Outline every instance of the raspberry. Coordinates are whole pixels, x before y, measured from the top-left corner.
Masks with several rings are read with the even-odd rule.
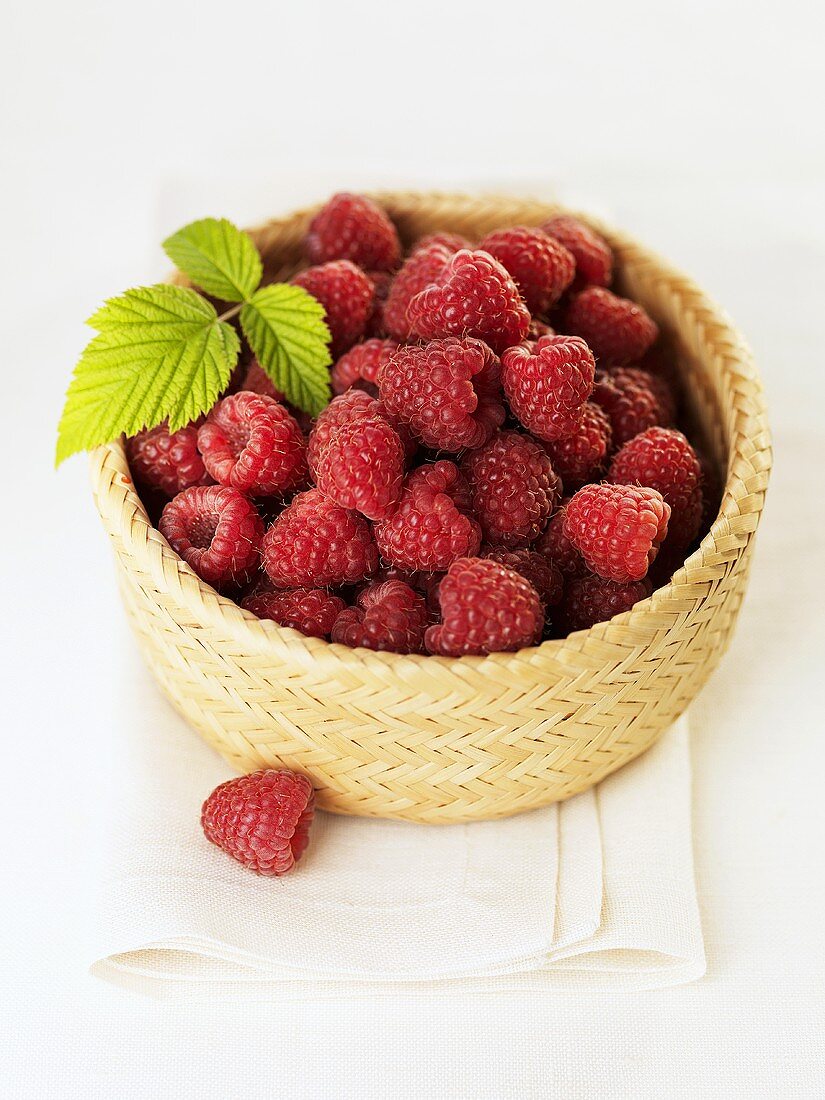
[[[206,838],[244,866],[262,876],[280,876],[290,871],[306,849],[314,813],[314,792],[310,781],[303,775],[286,770],[266,769],[244,775],[221,784],[209,796],[202,806],[201,823]]]
[[[345,509],[327,498],[317,488],[297,495],[272,524],[263,538],[262,549],[263,565],[271,581],[278,587],[323,587],[356,583],[363,580],[378,568],[378,552],[367,521],[356,513]]]
[[[543,628],[544,615],[540,599],[534,587],[518,573],[494,561],[466,556],[453,563],[439,585],[439,598],[442,622],[427,629],[425,639],[427,651],[445,656],[484,655],[493,652],[515,651],[535,643]]]
[[[702,471],[698,457],[686,437],[680,431],[659,427],[653,427],[636,436],[622,447],[612,460],[609,471],[609,480],[613,483],[642,485],[657,490],[671,507],[671,515],[668,526],[668,546],[684,550],[696,536],[701,521],[702,509],[701,483]]]
[[[544,336],[533,345],[523,344],[507,349],[502,357],[502,383],[513,413],[533,434],[549,442],[577,432],[583,416],[583,407],[593,388],[595,369],[593,355],[585,342],[579,337],[561,336]]]
[[[414,571],[436,572],[446,570],[455,559],[477,553],[481,543],[481,531],[477,522],[468,514],[469,492],[464,478],[452,462],[442,460],[430,465],[419,467],[408,476],[398,508],[389,519],[375,524],[374,530],[376,541],[384,559],[397,568]]]
[[[568,631],[576,631],[586,629],[599,622],[605,621],[616,615],[629,610],[638,602],[651,594],[652,586],[647,578],[622,584],[607,580],[594,574],[588,575],[571,580],[565,590],[560,610],[559,618]]]
[[[338,358],[363,336],[373,311],[375,291],[373,284],[363,271],[348,260],[338,260],[308,269],[293,277],[293,284],[300,286],[319,301],[326,311],[326,321],[331,333],[331,351],[333,358]]]
[[[385,305],[394,276],[388,271],[368,271],[367,274],[374,287],[374,298],[373,309],[365,331],[367,336],[373,338],[382,338],[386,336],[384,316]]]
[[[359,593],[355,606],[343,610],[337,618],[332,633],[333,642],[380,651],[388,651],[403,654],[423,652],[425,631],[428,621],[427,607],[424,598],[402,581],[390,580],[385,582],[367,586]]]
[[[642,579],[655,558],[667,532],[670,508],[657,491],[645,487],[605,484],[585,485],[572,497],[566,508],[564,532],[582,555],[587,566],[601,577],[620,583]]]
[[[479,521],[486,541],[493,545],[514,548],[525,547],[540,534],[561,497],[561,484],[546,453],[538,443],[527,436],[511,431],[498,432],[484,447],[466,454],[461,467],[471,489],[473,510]]]
[[[599,286],[591,286],[572,297],[565,314],[565,326],[568,332],[580,336],[586,341],[601,366],[622,365],[641,358],[654,343],[658,335],[658,327],[641,306],[629,299],[622,298]]]
[[[307,457],[311,469],[317,463],[319,456],[334,433],[341,425],[366,415],[375,416],[378,410],[378,402],[363,390],[351,389],[344,394],[334,398],[322,411],[315,421],[308,440]]]
[[[377,378],[380,367],[386,362],[398,347],[397,342],[383,339],[370,339],[356,345],[338,359],[332,369],[331,377],[333,392],[338,396],[354,386],[362,389],[374,396],[377,392]]]
[[[610,285],[612,278],[613,257],[610,247],[604,239],[582,222],[571,216],[559,215],[544,224],[541,229],[568,249],[575,259],[576,273],[574,287],[578,289],[589,284],[604,286]]]
[[[576,268],[574,256],[561,244],[540,229],[519,226],[493,232],[481,241],[479,249],[487,252],[500,262],[513,278],[531,314],[543,314],[556,303],[573,280]]]
[[[403,443],[394,429],[380,415],[361,415],[348,420],[333,430],[324,446],[315,452],[312,469],[318,489],[342,507],[356,510],[374,521],[386,518],[392,513],[401,495],[405,470],[405,452]]]
[[[423,346],[402,346],[381,367],[378,378],[380,398],[389,415],[408,425],[413,433],[427,446],[454,452],[483,444],[504,420],[505,412],[500,397],[500,363],[488,346],[479,340],[447,338],[433,341]]]
[[[533,343],[545,336],[555,336],[556,332],[550,325],[533,317],[526,338],[526,342]]]
[[[579,552],[564,533],[564,521],[568,499],[562,501],[558,511],[550,519],[544,531],[532,546],[534,550],[550,559],[560,570],[564,578],[568,579],[582,574],[586,569],[584,561]]]
[[[305,243],[306,254],[311,263],[320,264],[336,260],[348,260],[367,270],[389,271],[398,266],[401,253],[399,238],[394,225],[384,211],[366,196],[338,192],[312,219]]]
[[[639,384],[646,384],[651,391],[659,404],[663,426],[669,426],[675,423],[677,404],[673,388],[666,378],[641,367],[613,367],[611,373],[627,379],[632,378]]]
[[[344,600],[321,589],[313,588],[296,588],[265,591],[245,596],[240,606],[263,619],[270,619],[284,627],[291,627],[310,637],[324,638],[329,636],[337,616],[346,606]]]
[[[263,528],[263,523],[256,509],[237,489],[219,485],[186,488],[166,505],[157,526],[171,546],[204,581],[218,588],[228,587],[244,583],[258,562]]]
[[[407,317],[412,335],[425,340],[453,336],[474,336],[484,340],[497,352],[520,342],[527,334],[531,318],[515,284],[505,268],[487,252],[462,250],[453,255],[434,283],[426,287],[413,297],[407,308]]]
[[[130,469],[135,480],[147,488],[160,491],[170,497],[191,486],[211,484],[212,480],[206,470],[201,456],[197,449],[197,424],[191,424],[171,434],[164,424],[141,432],[126,440],[125,447]]]
[[[238,390],[251,392],[270,397],[280,403],[284,403],[285,399],[283,394],[278,391],[258,361],[253,358],[248,367]]]
[[[469,240],[460,234],[447,231],[441,231],[426,235],[415,242],[411,252],[413,254],[433,244],[441,245],[453,253],[463,249],[473,249],[473,245]]]
[[[417,248],[405,262],[393,281],[383,311],[383,321],[385,329],[390,336],[399,340],[406,340],[410,334],[410,326],[407,316],[407,309],[413,298],[421,291],[435,282],[446,268],[453,253],[451,248],[434,239],[430,244]]]
[[[564,580],[561,570],[551,559],[536,551],[528,549],[511,550],[504,548],[493,548],[482,552],[482,558],[495,561],[519,574],[532,584],[545,607],[555,606],[560,601],[564,585]]]
[[[544,447],[552,461],[553,467],[562,480],[565,489],[569,491],[591,481],[597,480],[611,448],[612,432],[609,418],[602,408],[592,401],[586,401],[582,408],[582,418],[577,432],[554,442],[545,442]]]
[[[198,444],[207,470],[218,482],[256,496],[271,496],[295,487],[306,472],[305,440],[296,422],[283,406],[270,397],[241,391],[223,399],[215,406],[198,432]]]
[[[650,376],[640,369],[626,367],[597,372],[592,398],[607,414],[611,422],[613,447],[619,447],[649,427],[670,423],[668,411],[651,385]]]

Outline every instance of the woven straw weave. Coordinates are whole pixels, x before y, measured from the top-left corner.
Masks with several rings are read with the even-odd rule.
[[[255,618],[207,586],[176,556],[153,526],[133,488],[121,443],[99,447],[92,455],[93,488],[115,554],[123,600],[147,662],[175,708],[238,770],[281,765],[306,772],[316,787],[321,807],[338,812],[434,822],[455,822],[506,815],[562,799],[590,786],[646,749],[685,709],[717,664],[729,640],[743,596],[771,463],[770,442],[762,391],[749,351],[727,318],[694,284],[625,236],[599,225],[617,252],[621,288],[645,305],[659,322],[682,362],[696,427],[727,477],[722,505],[710,532],[668,585],[610,622],[516,653],[457,659],[384,654],[332,645]],[[475,238],[500,225],[539,223],[559,209],[529,200],[393,193],[378,195],[407,241],[433,229],[454,230]],[[311,211],[304,211],[253,231],[271,277],[287,277],[300,262],[300,246]]]

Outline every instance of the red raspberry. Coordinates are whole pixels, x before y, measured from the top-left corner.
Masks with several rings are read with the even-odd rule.
[[[702,511],[701,485],[702,475],[700,462],[690,443],[680,431],[659,427],[653,427],[636,436],[621,448],[611,462],[608,479],[613,483],[642,485],[657,490],[672,509],[668,527],[668,546],[684,550],[693,540],[698,532]]]
[[[202,807],[201,824],[206,838],[246,867],[262,876],[279,876],[288,872],[301,857],[308,844],[315,803],[312,785],[305,776],[286,770],[267,769],[250,773],[219,785],[207,798]]]
[[[418,293],[436,282],[447,266],[453,253],[451,248],[435,240],[430,244],[417,248],[405,262],[393,281],[383,311],[383,321],[385,329],[390,336],[399,340],[406,340],[410,334],[410,324],[407,318],[407,310],[411,301]]]
[[[565,590],[559,617],[567,630],[572,631],[587,629],[596,623],[608,620],[614,616],[630,609],[638,602],[648,597],[652,591],[652,586],[648,578],[620,584],[592,574],[587,575],[571,580]]]
[[[453,255],[434,283],[428,286],[413,297],[406,309],[412,335],[425,340],[454,336],[459,337],[474,336],[486,341],[497,353],[525,339],[531,318],[515,284],[505,268],[487,252],[462,250]]]
[[[308,440],[307,457],[311,469],[317,462],[319,456],[334,433],[341,425],[366,415],[373,416],[378,412],[378,402],[363,390],[351,389],[334,399],[324,408],[315,421]]]
[[[461,466],[471,489],[473,510],[479,521],[486,541],[493,545],[515,548],[525,547],[539,535],[558,504],[561,496],[561,484],[545,451],[536,441],[525,435],[510,431],[498,432],[483,448],[468,452]]]
[[[477,522],[468,514],[469,492],[464,478],[452,462],[442,460],[430,465],[419,467],[408,476],[398,508],[389,519],[375,524],[375,540],[384,559],[397,568],[414,571],[436,572],[445,570],[458,557],[476,555],[481,543],[481,531]]]
[[[559,215],[544,224],[541,229],[566,247],[574,257],[576,265],[576,276],[574,286],[578,289],[589,284],[604,286],[610,285],[612,278],[613,258],[611,248],[602,237],[582,222],[571,216]]]
[[[484,655],[494,652],[516,651],[535,643],[543,630],[544,615],[540,599],[534,587],[518,573],[494,561],[466,556],[453,563],[439,585],[439,594],[442,622],[427,629],[425,639],[427,651],[445,656]]]
[[[367,273],[374,287],[374,299],[373,310],[366,329],[366,336],[373,338],[384,338],[386,334],[384,315],[385,304],[393,281],[393,276],[390,272],[382,271],[368,271]]]
[[[425,599],[406,584],[396,579],[369,585],[359,592],[355,606],[347,608],[339,614],[332,632],[332,641],[346,645],[403,654],[424,652],[424,633],[428,623],[428,613]]]
[[[525,342],[534,343],[545,336],[551,337],[556,335],[555,330],[548,324],[540,320],[533,318],[530,325]]]
[[[385,212],[374,202],[365,196],[339,192],[312,218],[305,243],[306,254],[311,263],[320,264],[336,260],[348,260],[367,270],[388,271],[398,266],[401,253],[399,238],[394,225]]]
[[[650,375],[638,369],[625,367],[605,372],[597,371],[592,398],[607,414],[611,422],[613,447],[619,447],[649,427],[671,423],[668,411],[650,383]]]
[[[191,424],[171,434],[164,424],[141,432],[125,440],[126,453],[131,472],[135,480],[144,486],[161,492],[170,497],[191,486],[211,484],[212,480],[206,470],[201,456],[197,449],[197,424]]]
[[[528,549],[511,550],[504,548],[492,548],[482,552],[482,558],[495,561],[519,574],[532,584],[545,607],[555,606],[560,601],[564,585],[564,579],[559,566],[548,557],[534,550]]]
[[[361,415],[350,419],[333,430],[324,446],[314,452],[312,471],[319,489],[342,507],[357,510],[370,519],[379,520],[391,515],[401,496],[405,471],[405,452],[403,443],[394,429],[380,415]]]
[[[502,357],[502,382],[513,413],[534,435],[546,440],[556,440],[577,432],[582,419],[583,407],[593,388],[595,369],[593,355],[584,341],[578,337],[562,336],[544,336],[532,346],[524,343],[506,350]]]
[[[338,359],[332,369],[331,379],[333,392],[338,396],[353,387],[362,389],[374,396],[377,394],[377,378],[380,367],[386,362],[398,347],[397,341],[380,339],[370,339],[356,345]]]
[[[566,490],[570,491],[584,484],[598,479],[611,448],[612,432],[609,418],[602,408],[594,402],[588,400],[582,408],[582,417],[578,430],[573,434],[552,442],[545,442],[544,447],[551,459],[554,469],[560,477]]]
[[[309,637],[328,638],[338,614],[346,607],[344,600],[321,589],[313,588],[296,588],[266,591],[247,595],[241,602],[241,607],[253,613],[259,618],[272,620],[281,626],[294,628]]]
[[[239,391],[247,391],[270,397],[282,404],[286,401],[284,395],[277,390],[271,380],[258,361],[253,358],[248,367],[241,383],[238,388]]]
[[[237,489],[219,485],[186,488],[165,506],[157,526],[170,545],[204,581],[219,589],[244,583],[258,562],[264,522],[255,508]]]
[[[579,552],[564,533],[564,519],[569,498],[562,501],[558,511],[551,517],[544,531],[532,546],[534,550],[552,560],[559,568],[563,576],[567,579],[581,575],[586,569],[584,561]]]
[[[198,445],[209,473],[219,482],[255,496],[271,496],[295,487],[302,479],[306,470],[305,440],[295,420],[282,405],[267,396],[241,391],[223,399],[215,406],[198,432]]]
[[[487,252],[500,262],[513,278],[531,314],[543,314],[558,301],[573,280],[576,268],[574,256],[561,244],[540,229],[518,226],[494,232],[483,239],[478,248]]]
[[[585,485],[572,497],[566,508],[564,532],[582,555],[588,568],[603,578],[620,583],[642,579],[655,558],[667,532],[670,508],[657,491],[649,488],[607,484]]]
[[[319,301],[326,311],[326,321],[331,333],[331,351],[333,358],[338,358],[363,336],[373,311],[375,291],[373,284],[363,271],[348,260],[339,260],[304,270],[292,279],[293,284],[300,286]]]
[[[361,582],[378,568],[378,553],[368,522],[356,512],[346,510],[327,498],[317,488],[297,495],[267,530],[262,543],[263,566],[272,583],[281,588],[334,586]]]
[[[460,234],[447,231],[441,231],[426,235],[416,241],[411,251],[413,254],[433,244],[437,244],[447,248],[452,253],[465,249],[472,249],[474,244]]]
[[[622,365],[641,358],[658,338],[658,327],[641,306],[629,299],[619,297],[603,287],[591,286],[572,297],[565,314],[565,326],[568,332],[581,336],[586,341],[601,366]]]
[[[664,377],[641,367],[617,367],[611,369],[610,373],[626,379],[631,378],[635,380],[640,384],[646,384],[654,395],[660,407],[663,425],[668,426],[672,425],[676,419],[677,403],[674,391],[669,381]]]
[[[505,413],[500,394],[500,363],[487,345],[479,340],[450,338],[432,341],[424,346],[402,346],[381,368],[378,379],[380,398],[389,415],[405,423],[424,444],[437,450],[458,451],[483,444],[503,421]]]

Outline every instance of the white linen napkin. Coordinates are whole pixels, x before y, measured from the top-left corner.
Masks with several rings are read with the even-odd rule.
[[[205,840],[199,825],[200,804],[209,792],[231,774],[229,767],[171,710],[136,657],[130,661],[118,719],[126,738],[128,789],[113,836],[111,871],[103,888],[93,973],[157,995],[228,997],[314,996],[320,993],[499,989],[620,990],[654,988],[692,980],[705,972],[704,952],[693,878],[687,720],[681,720],[647,753],[591,790],[563,803],[500,821],[436,827],[318,813],[307,852],[293,872],[279,880],[256,877]]]

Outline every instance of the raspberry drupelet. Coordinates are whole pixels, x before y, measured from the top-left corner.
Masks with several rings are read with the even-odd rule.
[[[551,441],[569,436],[578,431],[582,418],[584,405],[593,390],[596,363],[587,344],[576,336],[543,336],[533,345],[524,343],[506,350],[503,355],[501,374],[503,386],[513,413],[528,430],[541,439]]]
[[[273,496],[295,487],[304,477],[306,470],[306,449],[304,437],[296,421],[285,408],[272,398],[245,390],[221,399],[198,430],[198,444],[207,470],[216,481],[254,496]]]
[[[427,650],[431,653],[454,657],[513,651],[535,644],[540,637],[544,623],[544,611],[537,591],[522,575],[492,560],[471,557],[460,559],[453,563],[439,585],[438,594],[442,622],[427,629],[425,639]]]
[[[204,581],[220,589],[230,588],[245,583],[259,562],[263,525],[260,515],[248,499],[235,488],[218,485],[192,487],[184,490],[165,506],[160,518],[159,529],[171,546]]]

